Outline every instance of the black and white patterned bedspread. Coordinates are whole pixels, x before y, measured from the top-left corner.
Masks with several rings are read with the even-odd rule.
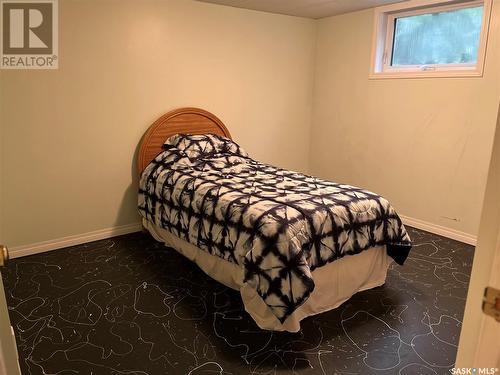
[[[213,135],[175,135],[165,142],[164,151],[147,167],[141,176],[139,194],[139,212],[147,220],[169,231],[180,238],[212,254],[244,267],[246,281],[254,288],[282,323],[314,290],[312,270],[347,255],[355,254],[372,247],[386,245],[388,254],[402,265],[411,247],[411,241],[400,219],[387,200],[371,192],[351,186],[327,181],[261,163],[250,158],[247,153],[231,140]]]

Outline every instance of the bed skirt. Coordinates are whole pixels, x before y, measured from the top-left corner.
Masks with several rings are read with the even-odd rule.
[[[318,314],[335,308],[339,306],[357,292],[373,288],[384,284],[389,266],[393,260],[387,254],[385,246],[371,248],[355,255],[346,256],[324,266],[315,269],[312,274],[316,287],[307,300],[298,308],[282,324],[275,316],[254,289],[244,282],[244,270],[240,266],[206,252],[148,221],[143,219],[143,225],[156,240],[174,249],[198,265],[209,276],[221,283],[240,292],[246,310],[261,329],[279,331],[298,332],[300,328],[300,321],[306,317]]]

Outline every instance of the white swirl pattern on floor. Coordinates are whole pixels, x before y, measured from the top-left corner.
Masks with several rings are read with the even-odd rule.
[[[239,294],[210,279],[191,262],[143,234],[134,234],[14,260],[2,271],[5,284],[10,316],[16,335],[23,374],[163,375],[168,374],[309,374],[416,375],[447,374],[454,364],[474,251],[472,247],[421,231],[408,228],[415,245],[404,267],[392,265],[385,285],[356,295],[337,309],[305,320],[299,334],[277,333],[260,330],[244,310]]]

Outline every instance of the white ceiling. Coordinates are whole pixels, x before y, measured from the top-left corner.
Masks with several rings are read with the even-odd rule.
[[[312,18],[316,19],[344,13],[392,3],[400,2],[406,0],[197,0],[200,1],[236,7],[289,15]]]

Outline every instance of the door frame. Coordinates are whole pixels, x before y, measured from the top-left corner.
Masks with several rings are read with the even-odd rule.
[[[0,271],[0,373],[12,375],[21,375],[18,359],[18,355],[14,332],[10,323],[7,305],[5,298],[3,281]]]
[[[484,291],[487,286],[492,285],[498,286],[500,279],[497,272],[500,268],[500,104],[497,119],[497,123],[484,199],[477,245],[474,256],[473,265],[470,281],[455,367],[460,368],[495,368],[499,366],[500,358],[498,358],[500,353],[497,339],[491,342],[492,330],[500,332],[500,324],[491,317],[486,316],[481,309]],[[497,273],[493,272],[496,268]]]

